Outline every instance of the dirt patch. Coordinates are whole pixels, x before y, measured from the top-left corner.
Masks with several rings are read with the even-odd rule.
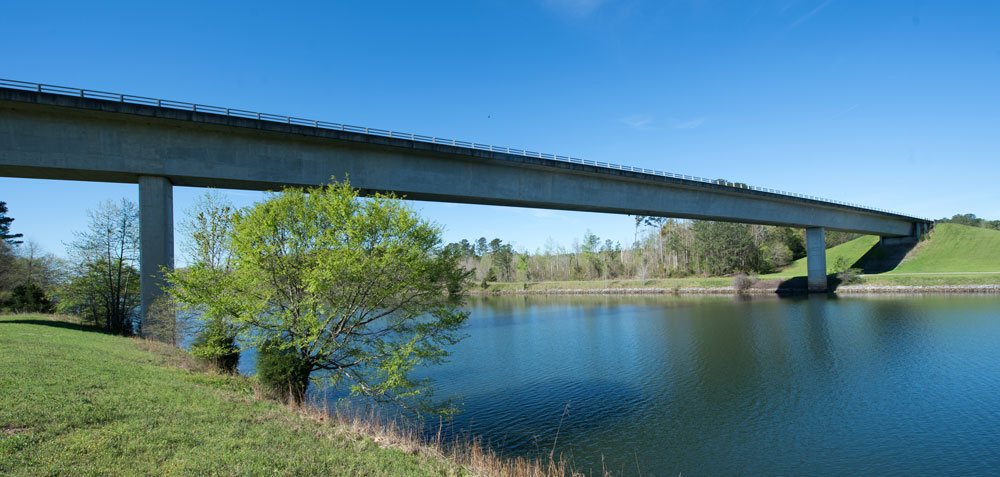
[[[28,433],[31,429],[27,427],[18,427],[4,426],[0,426],[0,433],[6,436],[13,436]]]

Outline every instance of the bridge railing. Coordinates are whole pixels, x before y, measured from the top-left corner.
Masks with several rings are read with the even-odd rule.
[[[366,127],[229,108],[133,95],[4,79],[0,79],[0,87],[104,100],[182,110],[312,127],[430,143],[544,159],[671,178],[688,181],[728,186],[784,196],[792,197],[912,218],[917,218],[899,212],[848,202],[737,183],[724,182],[701,177],[565,156],[473,142]]]

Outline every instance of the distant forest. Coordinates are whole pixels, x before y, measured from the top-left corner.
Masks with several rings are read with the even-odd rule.
[[[766,273],[774,271],[805,255],[805,230],[795,228],[696,220],[683,220],[638,216],[635,221],[634,242],[626,247],[588,232],[568,248],[551,242],[542,250],[532,252],[515,250],[513,245],[498,238],[488,241],[485,237],[448,244],[447,247],[463,257],[463,265],[474,274],[476,282],[554,281],[634,278],[642,279],[693,276],[724,276],[739,273]],[[830,247],[857,238],[858,234],[826,231],[826,246]]]

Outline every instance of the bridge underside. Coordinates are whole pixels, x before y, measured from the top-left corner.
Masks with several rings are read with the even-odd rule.
[[[816,229],[830,229],[893,237],[915,236],[919,222],[910,217],[751,190],[509,154],[317,128],[140,105],[4,89],[0,89],[0,175],[14,177],[140,183],[140,209],[152,211],[149,220],[164,225],[171,212],[169,185],[260,190],[277,190],[286,186],[314,186],[345,177],[364,193],[393,192],[410,199],[742,222]],[[142,223],[143,293],[155,294],[158,278],[153,279],[153,264],[172,266],[172,248],[161,244],[147,246],[152,234],[161,234],[172,245],[171,226]]]

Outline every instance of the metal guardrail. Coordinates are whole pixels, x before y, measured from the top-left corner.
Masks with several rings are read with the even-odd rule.
[[[114,101],[235,117],[365,134],[385,137],[405,139],[427,143],[446,145],[478,150],[497,152],[592,166],[596,167],[726,186],[850,207],[930,221],[929,219],[910,216],[899,212],[848,202],[766,188],[699,177],[611,163],[505,147],[501,147],[479,143],[359,126],[236,109],[140,96],[4,79],[0,78],[0,86],[9,88],[95,99]]]

